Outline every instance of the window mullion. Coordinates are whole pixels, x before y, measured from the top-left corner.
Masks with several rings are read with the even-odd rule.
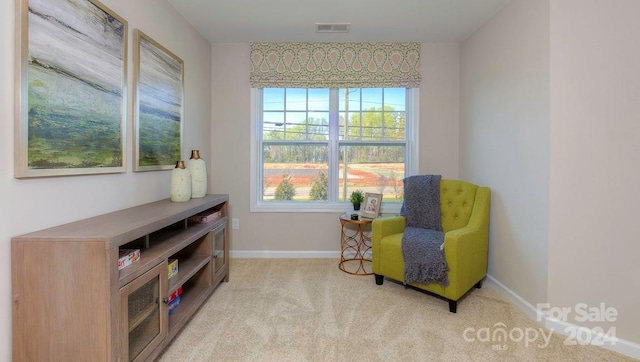
[[[339,145],[338,141],[339,135],[339,109],[338,104],[339,100],[338,93],[338,89],[330,89],[329,104],[329,168],[328,197],[328,201],[333,202],[338,201],[338,190],[339,168]]]

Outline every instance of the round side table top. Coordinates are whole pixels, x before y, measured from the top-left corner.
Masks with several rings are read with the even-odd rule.
[[[360,225],[365,225],[370,223],[374,220],[369,218],[364,218],[360,216],[357,220],[351,220],[350,215],[346,215],[342,214],[340,217],[341,222],[348,222]]]

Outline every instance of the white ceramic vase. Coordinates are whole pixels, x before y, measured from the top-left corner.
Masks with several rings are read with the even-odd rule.
[[[190,171],[185,167],[184,161],[177,161],[176,166],[171,172],[170,189],[170,197],[171,201],[176,202],[183,202],[191,200],[192,188],[192,184]]]
[[[191,174],[191,198],[200,198],[204,197],[207,193],[207,174],[206,165],[205,161],[201,158],[200,159],[199,150],[192,150],[191,156],[188,162],[187,167]]]

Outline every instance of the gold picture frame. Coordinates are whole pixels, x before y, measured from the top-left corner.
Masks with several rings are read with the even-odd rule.
[[[174,168],[177,161],[182,160],[184,117],[184,64],[183,60],[139,29],[134,29],[134,133],[133,137],[134,171],[143,171],[166,170]]]
[[[368,218],[376,218],[379,216],[381,205],[383,195],[379,193],[365,193],[365,195],[361,213],[361,216]]]
[[[128,22],[97,0],[16,0],[16,104],[14,178],[23,178],[114,173],[126,172],[126,148],[127,50]]]

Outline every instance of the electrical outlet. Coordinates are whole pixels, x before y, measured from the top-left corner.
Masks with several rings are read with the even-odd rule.
[[[235,230],[239,229],[239,218],[232,218],[232,229],[237,229]]]

